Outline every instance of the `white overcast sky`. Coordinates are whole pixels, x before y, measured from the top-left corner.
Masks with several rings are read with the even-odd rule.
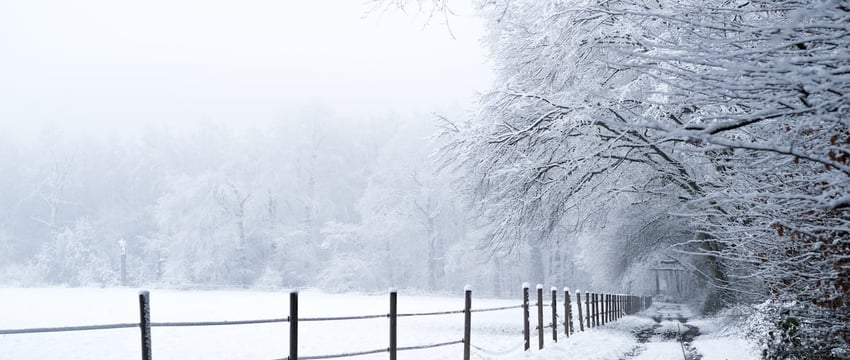
[[[328,104],[337,115],[383,114],[389,111],[427,112],[454,104],[466,105],[474,91],[488,87],[491,75],[480,40],[483,30],[471,10],[460,1],[454,2],[458,15],[449,19],[455,40],[438,18],[423,26],[423,16],[395,11],[365,16],[368,6],[362,0],[157,0],[135,1],[103,0],[0,0],[0,121],[3,131],[17,131],[25,127],[70,126],[109,128],[133,127],[144,124],[184,124],[202,121],[261,124],[285,117],[286,110],[317,102]]]

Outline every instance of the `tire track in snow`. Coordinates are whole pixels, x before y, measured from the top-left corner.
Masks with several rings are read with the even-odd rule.
[[[656,323],[654,325],[637,329],[631,332],[640,344],[617,360],[640,360],[644,359],[663,360],[667,359],[674,360],[682,359],[689,360],[701,360],[702,356],[692,345],[693,340],[701,334],[698,327],[687,323],[689,318],[682,309],[682,304],[659,304],[653,308],[657,313],[649,317]]]

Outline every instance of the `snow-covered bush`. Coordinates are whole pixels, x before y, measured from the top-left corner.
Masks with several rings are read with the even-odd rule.
[[[47,283],[74,286],[98,286],[117,285],[119,281],[117,267],[113,265],[110,255],[104,250],[109,247],[104,247],[92,225],[87,220],[81,219],[72,228],[68,228],[55,235],[54,239],[44,244],[34,260],[34,265],[36,270]]]

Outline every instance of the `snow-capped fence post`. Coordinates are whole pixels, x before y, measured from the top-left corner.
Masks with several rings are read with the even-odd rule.
[[[558,341],[557,334],[557,288],[552,286],[551,291],[551,309],[552,331],[553,341],[556,342]]]
[[[597,319],[598,312],[598,308],[597,297],[598,293],[593,292],[595,293],[591,293],[591,318],[590,322],[592,322],[594,328],[598,326],[598,317]]]
[[[582,312],[581,299],[581,294],[580,290],[576,290],[577,301],[578,319],[580,327],[580,331],[584,332],[584,321]]]
[[[568,339],[573,329],[572,324],[572,320],[570,292],[569,288],[564,288],[564,329],[565,335]]]
[[[463,360],[470,360],[471,352],[471,318],[472,296],[472,289],[470,285],[466,285],[465,290],[464,319],[464,334],[463,343],[464,347],[463,352]]]
[[[601,325],[600,318],[600,294],[598,293],[594,293],[594,301],[593,305],[594,309],[594,326],[597,327]]]
[[[397,291],[394,289],[390,289],[390,301],[389,324],[389,348],[390,360],[396,360],[397,358]]]
[[[298,360],[298,291],[290,291],[290,301],[289,330],[289,356],[288,360]]]
[[[523,287],[523,326],[524,346],[524,350],[529,350],[530,346],[530,328],[529,319],[530,315],[529,306],[529,284],[524,282]]]
[[[615,319],[615,321],[620,319],[621,314],[620,313],[620,296],[619,294],[615,294],[614,297],[615,315],[614,313]]]
[[[594,293],[590,295],[590,301],[592,301],[590,307],[593,312],[591,317],[591,321],[593,321],[593,327],[595,327],[599,326],[599,293]]]
[[[624,301],[625,297],[624,295],[620,295],[619,298],[619,307],[620,317],[622,317],[626,315],[625,312],[625,305]]]
[[[604,326],[607,322],[606,316],[608,309],[606,300],[607,294],[603,293],[599,295],[600,299],[599,298],[600,310],[600,317],[601,325],[603,325]]]
[[[603,294],[603,300],[604,308],[603,317],[602,319],[603,325],[611,321],[609,317],[610,315],[610,295],[608,294]]]
[[[611,294],[605,294],[605,317],[602,318],[602,324],[608,323],[611,322]]]
[[[595,315],[595,326],[598,326],[597,327],[602,325],[601,319],[602,307],[601,309],[602,301],[602,294],[598,293],[594,293],[595,297],[596,298],[594,302],[595,310],[594,309]]]
[[[604,293],[600,293],[598,294],[597,295],[597,302],[598,306],[597,315],[597,323],[600,327],[601,326],[605,324],[604,318],[604,314],[605,310],[604,307],[605,303],[604,302]]]
[[[149,291],[140,291],[139,295],[140,315],[141,342],[142,360],[152,360],[151,324],[150,323],[150,312]]]
[[[616,294],[615,297],[615,304],[616,308],[615,310],[616,314],[615,315],[617,320],[621,319],[622,313],[621,315],[622,307],[622,297],[620,294]]]
[[[537,308],[538,326],[537,324],[538,332],[538,341],[539,349],[543,349],[544,345],[544,334],[543,305],[543,285],[538,283],[537,288]]]
[[[585,293],[585,309],[587,313],[586,316],[586,324],[588,329],[592,328],[591,319],[591,306],[590,301],[591,303],[591,294],[589,291]]]

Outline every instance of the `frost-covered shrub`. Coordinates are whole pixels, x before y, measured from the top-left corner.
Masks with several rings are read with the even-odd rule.
[[[49,283],[76,286],[99,285],[97,286],[116,285],[120,282],[116,269],[111,262],[110,255],[104,250],[109,248],[98,244],[99,240],[92,225],[87,220],[80,220],[73,227],[56,234],[54,239],[44,244],[34,260],[35,269],[42,279]]]
[[[795,360],[850,359],[850,346],[848,342],[849,321],[847,308],[833,310],[813,305],[809,302],[793,301],[786,302],[768,301],[754,307],[754,311],[749,317],[745,325],[749,337],[761,345],[763,359],[770,360],[791,359]]]
[[[328,262],[326,267],[319,275],[317,279],[318,286],[323,290],[334,292],[344,292],[362,289],[367,290],[375,290],[379,288],[384,284],[384,280],[379,274],[376,263],[368,262],[359,257],[351,255],[342,255]]]

